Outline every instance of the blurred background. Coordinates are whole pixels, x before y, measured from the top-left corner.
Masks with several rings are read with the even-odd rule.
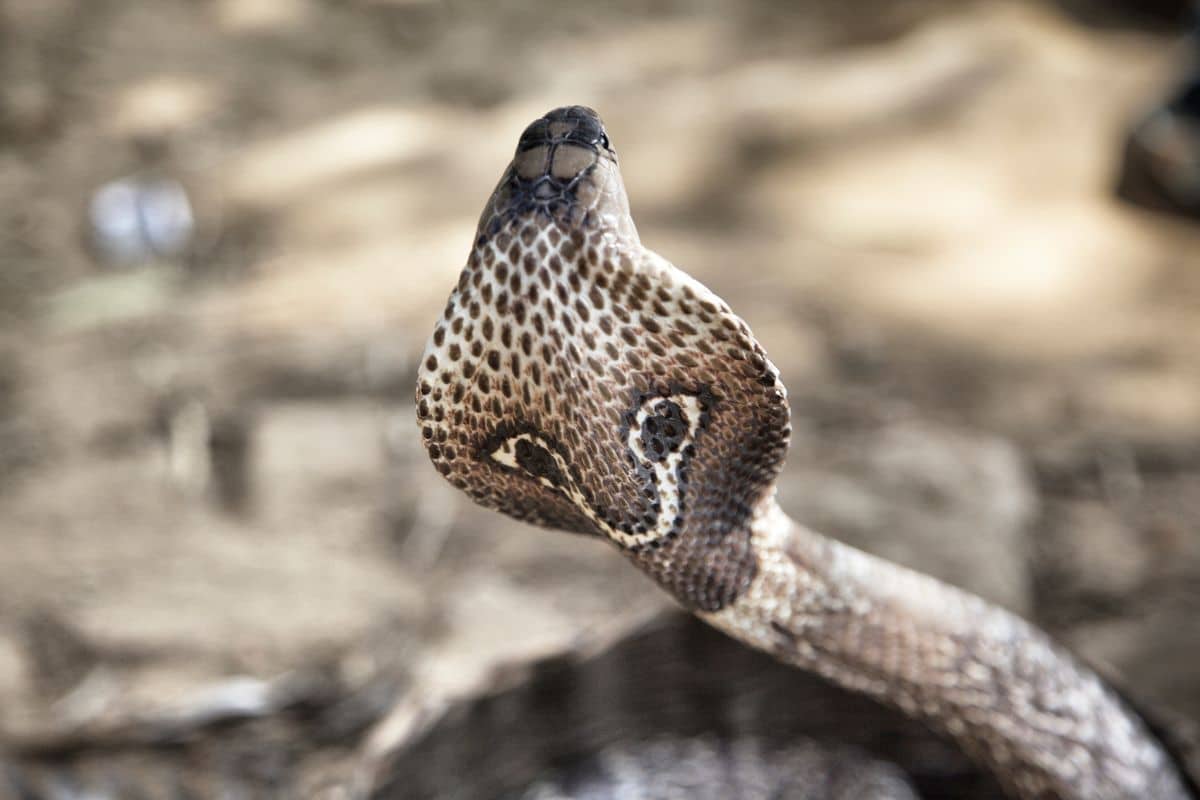
[[[474,685],[498,663],[564,646],[583,633],[667,606],[665,597],[603,544],[531,529],[472,507],[431,469],[418,443],[412,407],[415,362],[467,255],[476,220],[524,125],[558,104],[592,105],[609,125],[643,241],[711,287],[750,323],[788,383],[797,433],[779,495],[788,512],[844,540],[955,582],[1029,616],[1148,698],[1200,719],[1200,230],[1194,220],[1118,200],[1129,136],[1181,88],[1195,47],[1183,39],[1187,3],[988,2],[984,0],[527,2],[506,0],[2,0],[0,21],[0,747],[33,759],[71,758],[98,743],[120,749],[231,717],[261,722],[211,747],[198,737],[180,751],[190,769],[294,776],[294,797],[341,780],[380,736],[396,704]],[[1173,131],[1177,178],[1176,212],[1200,200],[1200,146]]]

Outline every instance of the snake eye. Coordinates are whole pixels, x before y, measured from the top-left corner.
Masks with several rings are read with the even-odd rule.
[[[610,143],[606,133],[601,132],[598,142],[603,148],[607,150],[611,150]]]

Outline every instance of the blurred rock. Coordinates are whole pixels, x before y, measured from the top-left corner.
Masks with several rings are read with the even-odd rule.
[[[1039,538],[1041,561],[1040,568],[1047,573],[1046,581],[1058,584],[1057,592],[1096,597],[1118,598],[1136,591],[1149,576],[1154,557],[1138,532],[1126,523],[1110,505],[1096,500],[1074,500],[1053,503],[1046,516],[1044,535]]]
[[[61,698],[82,682],[99,662],[99,653],[83,633],[62,616],[47,609],[41,609],[26,616],[22,622],[27,672],[36,691],[48,700]]]
[[[1191,218],[1200,219],[1200,66],[1196,66],[1177,95],[1135,125],[1126,142],[1116,191],[1120,198],[1134,204]]]
[[[113,267],[129,267],[157,261],[173,261],[183,257],[191,244],[195,226],[192,204],[182,184],[170,177],[150,175],[135,175],[113,181],[100,187],[91,198],[88,211],[91,242],[101,262]]]
[[[788,470],[781,482],[780,500],[795,518],[845,542],[958,585],[1021,613],[1029,610],[1028,531],[1039,504],[1021,455],[1011,443],[999,437],[947,427],[927,421],[901,421],[870,430],[832,436],[816,445],[804,463]]]

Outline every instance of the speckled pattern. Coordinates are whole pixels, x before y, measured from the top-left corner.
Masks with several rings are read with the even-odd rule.
[[[1151,737],[1141,719],[1098,677],[1029,623],[966,592],[833,541],[792,522],[775,506],[754,521],[752,543],[760,563],[759,579],[733,607],[703,617],[716,627],[787,662],[896,707],[955,739],[970,756],[991,770],[1014,797],[1110,800],[1140,798],[1191,798],[1165,750]]]
[[[785,389],[745,323],[712,293],[639,243],[608,136],[594,111],[572,107],[556,110],[530,125],[481,218],[472,253],[423,357],[416,396],[422,436],[437,470],[481,504],[536,524],[609,538],[686,606],[740,640],[903,710],[953,738],[1017,797],[1102,800],[1191,797],[1169,757],[1134,713],[1088,669],[1019,618],[951,587],[863,554],[795,525],[775,506],[773,485],[786,450],[790,430]]]
[[[689,608],[715,611],[745,591],[756,572],[746,526],[752,511],[764,501],[781,466],[789,433],[788,406],[778,375],[744,323],[714,294],[641,246],[631,219],[615,156],[593,111],[573,106],[555,111],[530,125],[482,217],[469,261],[423,356],[416,400],[423,438],[437,470],[480,503],[534,524],[610,537]]]

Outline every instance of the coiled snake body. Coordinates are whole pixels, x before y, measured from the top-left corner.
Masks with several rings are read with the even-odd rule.
[[[700,618],[754,648],[898,710],[951,739],[1013,797],[1101,800],[1191,797],[1182,773],[1136,713],[1095,674],[1027,622],[972,595],[830,540],[788,519],[774,501],[774,482],[784,459],[790,432],[786,389],[747,325],[710,291],[639,243],[612,147],[597,114],[584,107],[559,108],[531,124],[483,213],[469,260],[429,343],[418,375],[417,408],[423,440],[438,471],[477,502],[534,524],[606,538]],[[870,796],[908,797],[909,788],[884,788]]]

